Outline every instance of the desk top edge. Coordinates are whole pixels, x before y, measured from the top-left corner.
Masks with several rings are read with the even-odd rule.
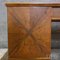
[[[60,3],[45,3],[33,2],[16,2],[12,3],[14,2],[10,3],[12,2],[8,2],[4,4],[8,7],[13,7],[26,6],[53,6],[51,7],[57,6],[58,7],[59,6],[60,8]]]

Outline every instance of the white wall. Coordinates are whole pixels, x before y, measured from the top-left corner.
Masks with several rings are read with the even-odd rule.
[[[7,47],[7,16],[6,13],[7,15],[6,8],[4,5],[4,0],[0,0],[0,47]]]
[[[60,2],[60,0],[7,0],[5,1],[12,2],[44,2],[42,3],[50,2],[48,3],[53,2]]]

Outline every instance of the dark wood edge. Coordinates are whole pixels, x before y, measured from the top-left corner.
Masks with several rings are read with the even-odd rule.
[[[20,6],[24,7],[28,7],[29,5],[29,7],[34,6],[49,6],[56,7],[54,6],[58,7],[59,6],[60,8],[60,3],[34,3],[30,2],[32,3],[28,2],[27,3],[23,2],[25,3],[20,2],[18,3],[6,3],[4,4],[8,7],[20,7]]]
[[[54,22],[60,22],[60,18],[53,18],[53,16],[51,20]]]

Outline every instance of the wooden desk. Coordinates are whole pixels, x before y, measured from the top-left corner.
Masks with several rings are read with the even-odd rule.
[[[56,10],[59,10],[55,8],[58,7],[60,9],[59,6],[60,8],[60,3],[58,4],[53,3],[49,4],[32,3],[6,3],[8,15],[8,46],[9,56],[9,60],[50,60],[51,48],[51,20],[56,20],[57,18],[60,19],[60,14],[58,16],[57,12],[60,13],[60,10],[58,11]]]

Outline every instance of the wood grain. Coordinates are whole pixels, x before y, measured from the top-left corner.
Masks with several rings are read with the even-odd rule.
[[[52,9],[53,15],[52,20],[60,20],[60,8],[55,8],[57,7],[53,8]]]
[[[56,20],[54,21],[59,20],[60,20],[60,13],[59,15],[60,11],[59,12],[60,8],[60,3],[59,2],[57,3],[58,2],[54,3],[43,3],[37,2],[39,3],[33,2],[34,3],[30,2],[15,2],[13,3],[9,2],[4,4],[8,7],[35,7],[33,6],[38,7],[52,7],[52,11],[53,15],[52,16],[52,20]]]
[[[43,58],[41,60],[44,58],[46,58],[50,57],[51,49],[51,39],[50,41],[51,37],[51,22],[52,12],[51,14],[52,10],[51,12],[51,7],[8,7],[8,42],[9,54],[9,58],[11,58],[11,59],[12,60],[12,58],[15,58],[19,60],[19,59],[23,58],[24,59],[32,59]]]
[[[7,60],[51,60],[50,58],[46,59],[48,58],[42,59],[26,59],[14,58],[10,58]]]
[[[20,6],[25,7],[29,6],[27,7],[37,6],[37,7],[39,6],[42,7],[40,6],[44,7],[42,6],[49,7],[60,7],[60,2],[56,3],[46,3],[34,2],[16,2],[14,3],[8,2],[4,4],[9,7],[22,7]]]

